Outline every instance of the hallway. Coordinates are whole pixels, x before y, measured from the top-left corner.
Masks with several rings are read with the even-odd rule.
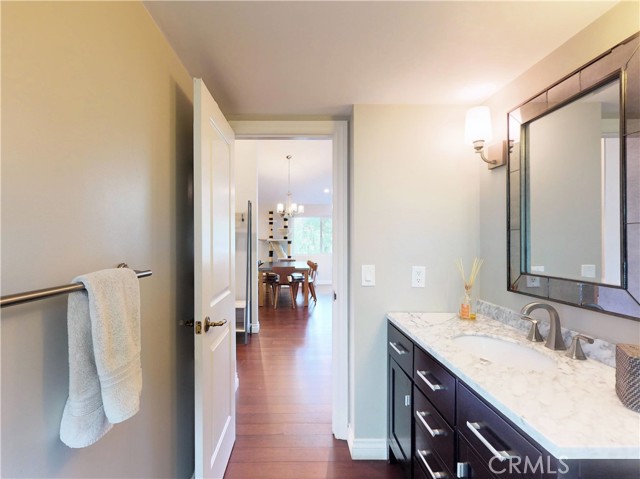
[[[388,465],[386,461],[351,461],[346,441],[334,440],[331,429],[331,288],[326,286],[318,288],[318,303],[307,308],[299,307],[295,310],[284,307],[288,302],[283,296],[276,314],[270,307],[260,308],[260,333],[253,335],[248,346],[239,345],[237,350],[238,372],[240,384],[237,394],[237,439],[224,479],[306,479],[329,478],[352,479],[401,479],[402,473],[399,465]]]

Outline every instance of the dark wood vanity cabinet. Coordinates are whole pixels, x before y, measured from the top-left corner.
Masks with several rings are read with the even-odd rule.
[[[388,323],[388,372],[389,425],[388,442],[391,459],[404,463],[407,478],[420,479],[447,479],[464,478],[487,479],[628,479],[640,477],[640,460],[559,460],[549,453],[466,385],[429,354],[416,345],[393,325]]]
[[[542,469],[524,474],[510,474],[499,459],[491,459],[495,455],[512,453],[524,457],[528,457],[537,464],[543,454],[502,417],[470,390],[440,363],[414,343],[390,323],[388,329],[388,372],[389,426],[388,442],[391,458],[403,463],[408,477],[433,479],[478,478],[543,478]],[[493,466],[499,474],[492,474],[489,469]]]

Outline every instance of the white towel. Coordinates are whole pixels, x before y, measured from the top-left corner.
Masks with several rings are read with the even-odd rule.
[[[138,280],[135,272],[127,267],[99,271],[74,278],[73,282],[82,282],[86,290],[70,293],[68,303],[69,397],[65,406],[61,423],[60,438],[67,446],[75,448],[86,447],[96,442],[110,430],[113,424],[121,422],[136,414],[139,409],[142,380],[140,353],[140,305]]]

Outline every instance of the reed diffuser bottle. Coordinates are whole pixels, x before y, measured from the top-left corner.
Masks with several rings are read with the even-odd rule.
[[[473,287],[476,277],[480,270],[484,260],[478,258],[474,258],[471,272],[469,278],[467,279],[464,271],[464,267],[461,259],[458,259],[456,264],[463,280],[464,288],[464,292],[461,299],[458,315],[461,319],[470,320],[476,320],[476,300],[473,291]]]

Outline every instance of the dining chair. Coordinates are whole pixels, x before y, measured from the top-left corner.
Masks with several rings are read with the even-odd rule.
[[[280,279],[277,284],[276,289],[274,309],[277,308],[278,299],[280,291],[283,287],[288,288],[291,300],[291,308],[294,309],[297,307],[296,301],[296,297],[299,287],[304,281],[304,277],[298,273],[295,273],[295,267],[277,267],[273,266],[273,272],[279,275]]]
[[[262,275],[262,283],[264,284],[266,296],[271,296],[271,302],[274,306],[277,302],[277,298],[278,288],[280,280],[280,276],[278,274],[271,272],[263,272]]]
[[[310,269],[308,281],[309,285],[309,290],[314,301],[314,303],[317,303],[317,299],[315,287],[315,282],[317,274],[318,267],[318,263],[317,263],[310,260],[306,262]]]

